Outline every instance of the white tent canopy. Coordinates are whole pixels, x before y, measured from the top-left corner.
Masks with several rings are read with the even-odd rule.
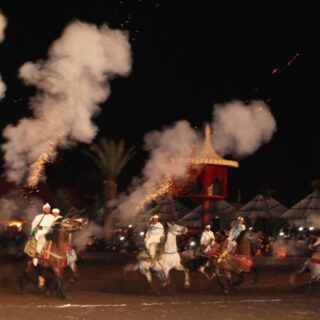
[[[213,201],[212,205],[209,210],[211,218],[212,220],[215,216],[219,217],[221,222],[226,224],[231,221],[234,213],[234,208],[231,204],[224,200],[215,200],[217,201]],[[179,224],[182,224],[187,226],[200,228],[202,225],[201,219],[202,215],[202,209],[200,205],[193,210],[188,213],[179,220],[178,221]]]
[[[160,222],[164,223],[168,221],[177,221],[191,210],[186,207],[178,201],[170,201],[164,201],[155,203],[152,207],[148,209],[143,210],[133,215],[126,217],[125,222],[115,216],[114,220],[117,226],[126,226],[130,224],[139,229],[145,229],[149,224],[151,215],[158,215]]]
[[[254,220],[258,218],[280,218],[281,216],[287,209],[286,207],[272,197],[268,195],[259,194],[255,197],[245,205],[236,213],[235,217],[241,216],[245,218],[250,220]]]
[[[320,228],[320,190],[316,190],[308,195],[289,209],[283,213],[282,218],[286,219],[293,223],[297,226],[309,227],[314,226],[312,227]]]

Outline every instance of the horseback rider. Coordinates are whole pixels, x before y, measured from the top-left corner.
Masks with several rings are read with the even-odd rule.
[[[53,214],[55,219],[54,222],[54,223],[58,223],[60,219],[64,218],[60,215],[60,210],[58,208],[54,208],[53,210],[52,208],[52,214]]]
[[[237,244],[237,239],[239,238],[240,234],[246,230],[246,226],[245,226],[243,217],[239,216],[237,219],[237,221],[231,229],[230,231],[227,239],[228,243],[227,247],[218,258],[217,262],[220,263],[232,250]]]
[[[49,203],[46,203],[43,207],[43,213],[41,214],[36,215],[32,222],[31,227],[31,233],[37,241],[36,250],[36,254],[34,258],[33,259],[33,263],[35,267],[36,267],[38,263],[38,259],[40,258],[42,250],[46,242],[46,236],[55,220],[55,218],[53,214],[51,214],[51,207]]]
[[[214,246],[215,242],[215,238],[214,234],[211,230],[211,226],[210,225],[206,225],[201,235],[200,242],[201,248],[201,252],[205,254],[206,253]]]
[[[150,223],[145,236],[144,243],[145,241],[145,246],[151,259],[151,268],[154,268],[156,264],[156,252],[158,244],[163,240],[165,236],[164,229],[163,225],[159,222],[159,218],[158,215],[152,215],[150,219]]]

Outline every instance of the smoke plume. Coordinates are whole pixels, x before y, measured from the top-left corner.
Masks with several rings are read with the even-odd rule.
[[[87,226],[83,227],[81,231],[74,233],[74,245],[76,248],[77,252],[79,252],[85,250],[88,244],[92,239],[93,237],[96,238],[103,238],[104,233],[103,232],[103,228],[99,226],[93,222],[90,222]]]
[[[0,43],[4,41],[5,35],[4,31],[7,24],[7,20],[6,18],[0,10]],[[2,79],[1,74],[0,77],[0,100],[4,98],[6,90],[6,86]]]
[[[254,101],[247,105],[239,101],[235,101],[230,103],[215,106],[213,112],[213,121],[212,125],[213,129],[213,143],[218,153],[222,156],[227,154],[231,154],[237,157],[241,157],[249,155],[256,151],[262,144],[270,141],[276,129],[276,123],[267,105],[262,101]]]
[[[126,195],[121,195],[117,207],[117,218],[126,223],[135,219],[137,214],[149,200],[156,199],[156,195],[162,195],[162,190],[166,190],[168,183],[167,177],[184,178],[187,176],[187,170],[190,164],[192,153],[201,150],[204,141],[200,132],[194,130],[187,121],[183,120],[176,123],[171,127],[167,128],[162,131],[154,131],[145,135],[145,140],[146,150],[150,152],[150,157],[145,166],[140,179],[135,179]],[[268,107],[261,101],[256,101],[246,105],[241,102],[235,102],[214,106],[212,127],[214,132],[213,144],[219,155],[230,154],[238,156],[243,156],[251,154],[259,148],[261,144],[269,141],[276,129],[276,123]]]
[[[25,199],[19,192],[13,191],[0,198],[0,211],[1,215],[0,217],[3,222],[10,219],[21,218],[27,221],[31,222],[36,214],[42,213],[42,203],[40,199],[36,197]]]
[[[125,220],[140,210],[145,203],[146,198],[151,199],[159,189],[167,182],[167,178],[173,176],[177,178],[186,176],[191,154],[194,147],[197,143],[198,138],[197,133],[190,125],[187,121],[179,121],[172,126],[161,131],[155,131],[148,133],[145,137],[145,149],[150,152],[150,156],[143,170],[141,179],[135,180],[128,195],[122,196],[118,205],[120,212],[121,218]]]
[[[58,40],[54,41],[49,50],[47,60],[41,60],[35,63],[27,62],[20,68],[19,75],[26,85],[34,85],[38,90],[38,94],[30,100],[30,106],[33,111],[33,117],[21,119],[17,125],[10,125],[6,127],[3,134],[7,141],[3,146],[7,179],[14,182],[21,182],[25,176],[30,165],[44,153],[49,153],[50,159],[54,159],[57,148],[69,148],[78,142],[89,143],[93,140],[98,130],[92,119],[100,110],[98,105],[106,100],[110,93],[109,80],[115,75],[127,76],[131,69],[131,55],[127,34],[119,30],[113,30],[104,25],[99,28],[94,25],[78,21],[74,21],[67,26]]]

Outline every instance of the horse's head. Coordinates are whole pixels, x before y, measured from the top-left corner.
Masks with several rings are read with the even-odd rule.
[[[177,235],[186,234],[188,230],[186,226],[179,225],[174,222],[167,222],[168,228],[169,226],[168,232],[169,232],[177,236]]]
[[[245,243],[243,242],[248,242],[248,243],[254,252],[258,249],[260,248],[262,241],[262,232],[260,231],[246,231],[240,244],[240,245]]]
[[[88,220],[87,219],[79,218],[65,218],[61,220],[60,224],[63,230],[67,232],[73,232],[81,230],[83,226],[88,224]]]

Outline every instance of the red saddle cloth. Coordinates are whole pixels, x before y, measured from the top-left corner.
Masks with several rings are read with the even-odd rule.
[[[218,258],[227,247],[230,241],[226,240],[224,242],[220,244],[216,244],[211,250],[206,253],[206,256],[209,258]],[[234,246],[230,252],[230,254],[234,254],[237,248],[237,246]]]
[[[236,249],[236,245],[231,251],[227,257],[226,256],[227,261],[235,263],[242,269],[246,272],[250,271],[253,265],[253,261],[251,257],[247,255],[237,254],[235,254]],[[206,255],[209,259],[212,258],[218,259],[222,252],[226,249],[228,245],[228,244],[227,240],[221,244],[218,244],[214,246],[211,250],[206,253]]]
[[[310,260],[311,262],[316,264],[320,264],[320,259],[316,258],[311,258]]]
[[[250,272],[251,269],[253,265],[253,261],[251,257],[247,255],[235,254],[236,255],[231,255],[231,261],[239,265],[239,267],[245,271],[246,272]]]

